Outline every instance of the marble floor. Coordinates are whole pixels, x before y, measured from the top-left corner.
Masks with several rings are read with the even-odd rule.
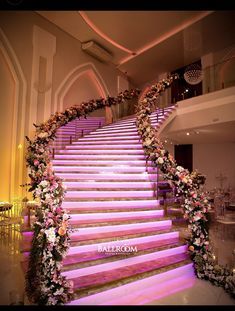
[[[1,228],[0,237],[0,293],[0,305],[21,304],[19,303],[29,304],[24,294],[24,276],[21,269],[20,262],[21,258],[20,249],[21,234],[19,225],[12,225],[5,228]],[[206,281],[200,280],[193,276],[190,285],[191,286],[183,286],[179,291],[170,293],[166,291],[162,295],[146,294],[147,295],[139,298],[136,304],[155,305],[235,305],[235,300],[228,295],[222,288],[217,287]],[[215,248],[217,251],[218,261],[222,263],[235,266],[234,258],[235,238],[235,224],[227,224],[215,222],[211,226],[211,235]],[[133,301],[129,304],[135,304]]]

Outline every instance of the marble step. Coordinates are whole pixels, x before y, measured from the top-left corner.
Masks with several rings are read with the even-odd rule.
[[[98,219],[82,220],[79,221],[77,220],[70,221],[71,225],[74,229],[88,227],[86,226],[93,227],[105,226],[114,225],[128,224],[139,223],[145,223],[153,221],[153,220],[157,221],[168,219],[165,217],[163,217],[163,211],[158,217],[157,215],[153,218],[154,217],[147,215],[149,216],[123,217],[116,218],[102,217],[104,218],[97,220]],[[86,213],[81,213],[82,216]],[[74,213],[70,213],[71,216]],[[108,213],[103,213],[104,215]],[[91,215],[94,213],[90,213]]]
[[[105,155],[99,154],[63,154],[57,153],[59,154],[55,154],[55,160],[60,159],[72,159],[76,160],[81,159],[88,160],[86,159],[91,159],[95,160],[96,159],[100,159],[105,160],[103,159],[114,160],[145,160],[145,155],[139,155],[141,154],[136,155],[120,154],[103,154]]]
[[[102,140],[96,140],[80,139],[77,141],[72,142],[72,146],[87,145],[103,145],[104,143],[104,141]],[[142,147],[142,143],[137,139],[133,140],[127,139],[129,140],[121,140],[117,139],[115,140],[107,140],[106,139],[105,144],[113,144],[117,145],[122,144],[141,145]]]
[[[70,241],[72,253],[73,255],[78,251],[83,254],[89,251],[92,252],[98,249],[99,243],[109,243],[109,245],[114,245],[117,240],[123,241],[126,243],[127,239],[136,244],[151,243],[158,241],[162,241],[166,239],[170,239],[179,240],[179,235],[177,231],[171,229],[172,225],[172,220],[159,220],[161,221],[146,223],[140,223],[132,224],[120,225],[93,227],[89,227],[81,228],[75,231],[70,234],[71,242]],[[22,232],[23,238],[21,245],[21,252],[27,252],[30,250],[33,233],[32,231],[26,231]],[[86,248],[81,250],[80,245],[90,245]],[[76,246],[76,250],[72,248]],[[149,237],[150,241],[149,240],[145,237]],[[90,246],[92,244],[97,246]]]
[[[67,209],[71,212],[76,209],[79,208],[79,209],[86,208],[104,208],[102,209],[115,208],[125,210],[125,208],[135,208],[142,207],[157,208],[161,205],[160,204],[159,200],[155,199],[147,200],[126,200],[106,201],[94,201],[91,197],[90,201],[81,201],[77,202],[69,201],[63,201],[62,206],[63,208]],[[122,216],[124,215],[123,213]]]
[[[87,292],[91,293],[100,292],[108,289],[121,284],[125,284],[135,280],[159,273],[161,268],[166,267],[170,268],[174,267],[174,264],[181,263],[188,263],[188,256],[185,252],[185,247],[178,247],[153,253],[151,255],[147,254],[138,256],[100,265],[70,271],[62,272],[67,278],[73,280],[76,298],[87,296]]]
[[[147,172],[137,173],[117,173],[105,172],[101,174],[102,173],[73,173],[69,172],[67,173],[57,172],[56,175],[64,179],[69,180],[75,180],[80,181],[84,180],[97,181],[101,180],[106,181],[153,181],[157,181],[157,173],[153,174],[148,174]]]
[[[116,173],[145,173],[146,171],[146,167],[144,166],[126,166],[122,165],[118,166],[90,166],[68,166],[70,165],[63,166],[53,165],[53,168],[56,173],[61,172],[65,173],[68,172],[75,172],[73,173],[80,172],[87,172],[102,173],[102,174],[107,172],[107,173],[111,172]],[[150,167],[152,166],[148,167],[148,172],[151,173],[157,173],[157,168],[155,167]]]
[[[94,137],[92,138],[103,138],[101,137],[106,138],[104,137],[114,138],[119,137],[120,140],[122,138],[120,137],[132,138],[130,139],[136,138],[140,138],[140,137],[137,132],[135,133],[136,132],[130,133],[103,133],[93,132],[86,136],[90,138]]]
[[[100,223],[107,222],[105,223],[112,222],[120,221],[137,220],[154,219],[158,217],[163,217],[164,213],[165,212],[161,209],[158,209],[154,210],[142,211],[128,212],[124,211],[120,212],[111,212],[107,214],[102,213],[94,213],[74,214],[70,213],[70,222],[73,226],[73,224],[80,225],[78,224]],[[87,202],[79,202],[79,207],[81,203],[89,203]],[[93,202],[97,204],[97,201]]]
[[[193,286],[195,282],[195,275],[193,265],[192,263],[181,263],[173,266],[174,268],[164,271],[160,270],[158,274],[138,280],[103,291],[86,296],[82,298],[71,301],[67,305],[71,306],[80,305],[94,305],[96,306],[101,305],[110,306],[121,305],[125,306],[132,305],[134,306],[139,305],[145,305],[155,300],[163,298],[167,295],[177,293]]]
[[[144,181],[140,181],[132,182],[128,181],[124,182],[115,182],[109,183],[111,182],[93,181],[86,182],[88,181],[68,182],[67,181],[62,183],[67,187],[67,190],[76,189],[82,189],[86,188],[93,189],[93,188],[98,189],[126,189],[124,188],[133,189],[147,189],[147,188],[151,189],[155,186],[156,182]]]
[[[127,258],[126,254],[109,253],[107,252],[105,253],[97,250],[95,251],[86,252],[75,254],[69,255],[64,259],[63,264],[63,271],[67,271],[71,270],[78,269],[90,266],[90,267],[95,265],[109,263],[118,260]],[[127,256],[133,258],[136,256],[147,254],[165,249],[169,249],[170,248],[180,246],[185,244],[179,242],[178,238],[166,238],[166,239],[154,241],[155,242],[149,242],[136,244],[138,251]],[[108,243],[102,241],[102,246],[107,247]]]
[[[88,198],[86,199],[94,198],[92,199],[101,198],[130,198],[128,199],[135,198],[143,198],[147,197],[154,198],[156,195],[154,190],[121,190],[123,191],[117,190],[109,190],[111,191],[100,189],[102,190],[96,191],[98,190],[89,190],[91,191],[85,190],[78,190],[80,191],[74,190],[67,190],[66,193],[66,201],[72,198],[75,199],[79,200],[81,198]]]
[[[100,160],[96,159],[90,160],[59,160],[55,159],[51,161],[53,165],[64,165],[62,166],[71,165],[82,165],[101,166],[113,166],[115,163],[115,165],[132,166],[144,166],[146,165],[146,161],[144,160],[114,160],[116,161],[110,160]],[[148,165],[151,165],[151,162],[148,162]]]
[[[122,142],[126,141],[127,140],[134,140],[138,142],[141,141],[140,136],[138,135],[134,135],[130,136],[126,135],[127,136],[122,135],[110,137],[108,136],[99,136],[97,135],[96,137],[89,135],[87,135],[79,139],[78,143],[79,142],[88,141],[86,142],[93,141],[97,142],[102,141],[110,141],[114,142],[118,140],[122,140]]]
[[[120,149],[133,149],[140,150],[143,148],[141,143],[130,144],[130,143],[123,142],[122,144],[113,144],[115,143],[109,144],[94,144],[90,145],[84,144],[86,145],[80,144],[75,144],[67,146],[66,145],[66,149],[74,150],[93,149],[103,150],[106,149],[111,149],[115,150]]]
[[[144,150],[142,150],[142,148],[138,150],[128,149],[119,149],[121,150],[115,149],[108,149],[102,148],[104,149],[86,149],[75,150],[65,149],[58,153],[56,153],[60,155],[63,154],[75,154],[79,155],[86,154],[104,154],[102,155],[110,154],[117,155],[121,154],[136,155],[144,155]]]

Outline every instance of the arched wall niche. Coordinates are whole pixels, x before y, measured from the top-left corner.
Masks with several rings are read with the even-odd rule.
[[[26,170],[24,162],[24,151],[25,119],[26,97],[26,81],[24,75],[17,57],[7,37],[0,27],[0,82],[1,86],[0,99],[0,137],[1,153],[0,170],[1,174],[0,185],[0,201],[11,201],[16,198],[21,197],[23,192],[20,186],[24,181]]]
[[[71,71],[64,79],[55,93],[54,102],[54,112],[59,111],[63,111],[67,108],[75,104],[79,104],[85,101],[102,97],[106,98],[109,93],[107,86],[102,77],[99,73],[94,64],[89,62],[78,66]],[[100,110],[96,111],[91,114],[93,116],[106,116],[106,122],[110,122],[112,118],[112,111],[110,107],[106,107],[105,111]]]

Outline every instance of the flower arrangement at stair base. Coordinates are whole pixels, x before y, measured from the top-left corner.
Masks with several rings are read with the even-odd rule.
[[[26,292],[30,301],[33,303],[45,305],[56,305],[63,304],[72,299],[73,295],[73,286],[72,281],[68,281],[61,273],[62,261],[66,255],[70,245],[70,234],[72,229],[69,224],[69,216],[63,209],[61,205],[66,191],[62,183],[62,179],[55,175],[50,160],[50,152],[49,143],[55,139],[57,129],[71,121],[77,118],[85,117],[89,113],[93,111],[104,107],[118,104],[138,96],[140,91],[137,89],[120,93],[116,98],[112,97],[98,99],[83,103],[79,106],[74,106],[66,109],[64,113],[56,113],[47,121],[39,125],[35,125],[36,129],[35,137],[31,141],[27,136],[28,145],[26,159],[27,165],[29,169],[30,185],[29,191],[33,191],[33,197],[38,200],[40,206],[36,211],[36,220],[33,226],[33,236],[29,258],[28,269],[26,276]]]
[[[207,224],[207,214],[210,208],[210,205],[206,196],[200,189],[200,185],[204,183],[205,177],[195,171],[191,173],[186,169],[178,165],[174,159],[164,147],[158,136],[157,129],[152,126],[150,118],[151,108],[159,95],[178,77],[174,75],[157,83],[151,87],[150,91],[142,98],[138,104],[136,112],[137,116],[136,122],[139,134],[140,134],[146,157],[148,161],[152,161],[153,165],[158,166],[164,174],[164,178],[177,189],[177,194],[184,197],[184,202],[182,206],[184,211],[184,216],[188,221],[188,227],[190,231],[190,237],[188,241],[190,255],[194,262],[195,273],[200,278],[210,280],[213,284],[224,287],[226,291],[235,296],[235,273],[226,267],[222,267],[215,262],[212,250],[209,244],[209,238]]]

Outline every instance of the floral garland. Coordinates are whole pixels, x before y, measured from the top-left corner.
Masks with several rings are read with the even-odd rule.
[[[189,252],[194,263],[195,272],[198,278],[210,280],[215,285],[224,287],[226,291],[235,296],[235,274],[229,269],[216,264],[209,242],[209,238],[207,224],[207,214],[210,208],[210,205],[207,197],[200,189],[200,185],[204,183],[205,177],[195,171],[190,174],[188,170],[178,165],[174,159],[164,147],[158,137],[157,129],[152,126],[150,118],[151,109],[158,96],[179,76],[174,75],[164,79],[151,87],[151,88],[139,102],[136,111],[137,117],[136,122],[139,133],[142,139],[142,142],[147,159],[151,161],[154,165],[159,167],[164,174],[164,178],[168,180],[171,185],[176,187],[177,195],[183,196],[185,200],[182,206],[184,211],[184,216],[188,221],[188,227],[190,231],[190,237],[188,241],[188,246]]]
[[[116,98],[112,97],[98,99],[83,103],[79,107],[75,106],[65,110],[64,113],[56,113],[47,121],[39,125],[35,125],[36,129],[35,137],[31,141],[27,136],[28,145],[26,159],[28,169],[29,167],[30,187],[29,191],[33,191],[33,198],[39,200],[39,207],[36,211],[36,220],[33,226],[33,236],[26,279],[26,292],[31,302],[43,305],[58,305],[63,304],[72,299],[73,295],[73,283],[61,275],[62,261],[66,255],[70,244],[70,236],[71,228],[69,224],[69,215],[62,209],[61,205],[66,191],[60,178],[55,175],[50,160],[50,150],[48,146],[56,137],[56,132],[58,128],[77,118],[85,117],[89,113],[101,108],[121,103],[138,96],[140,91],[137,89],[120,93]]]

